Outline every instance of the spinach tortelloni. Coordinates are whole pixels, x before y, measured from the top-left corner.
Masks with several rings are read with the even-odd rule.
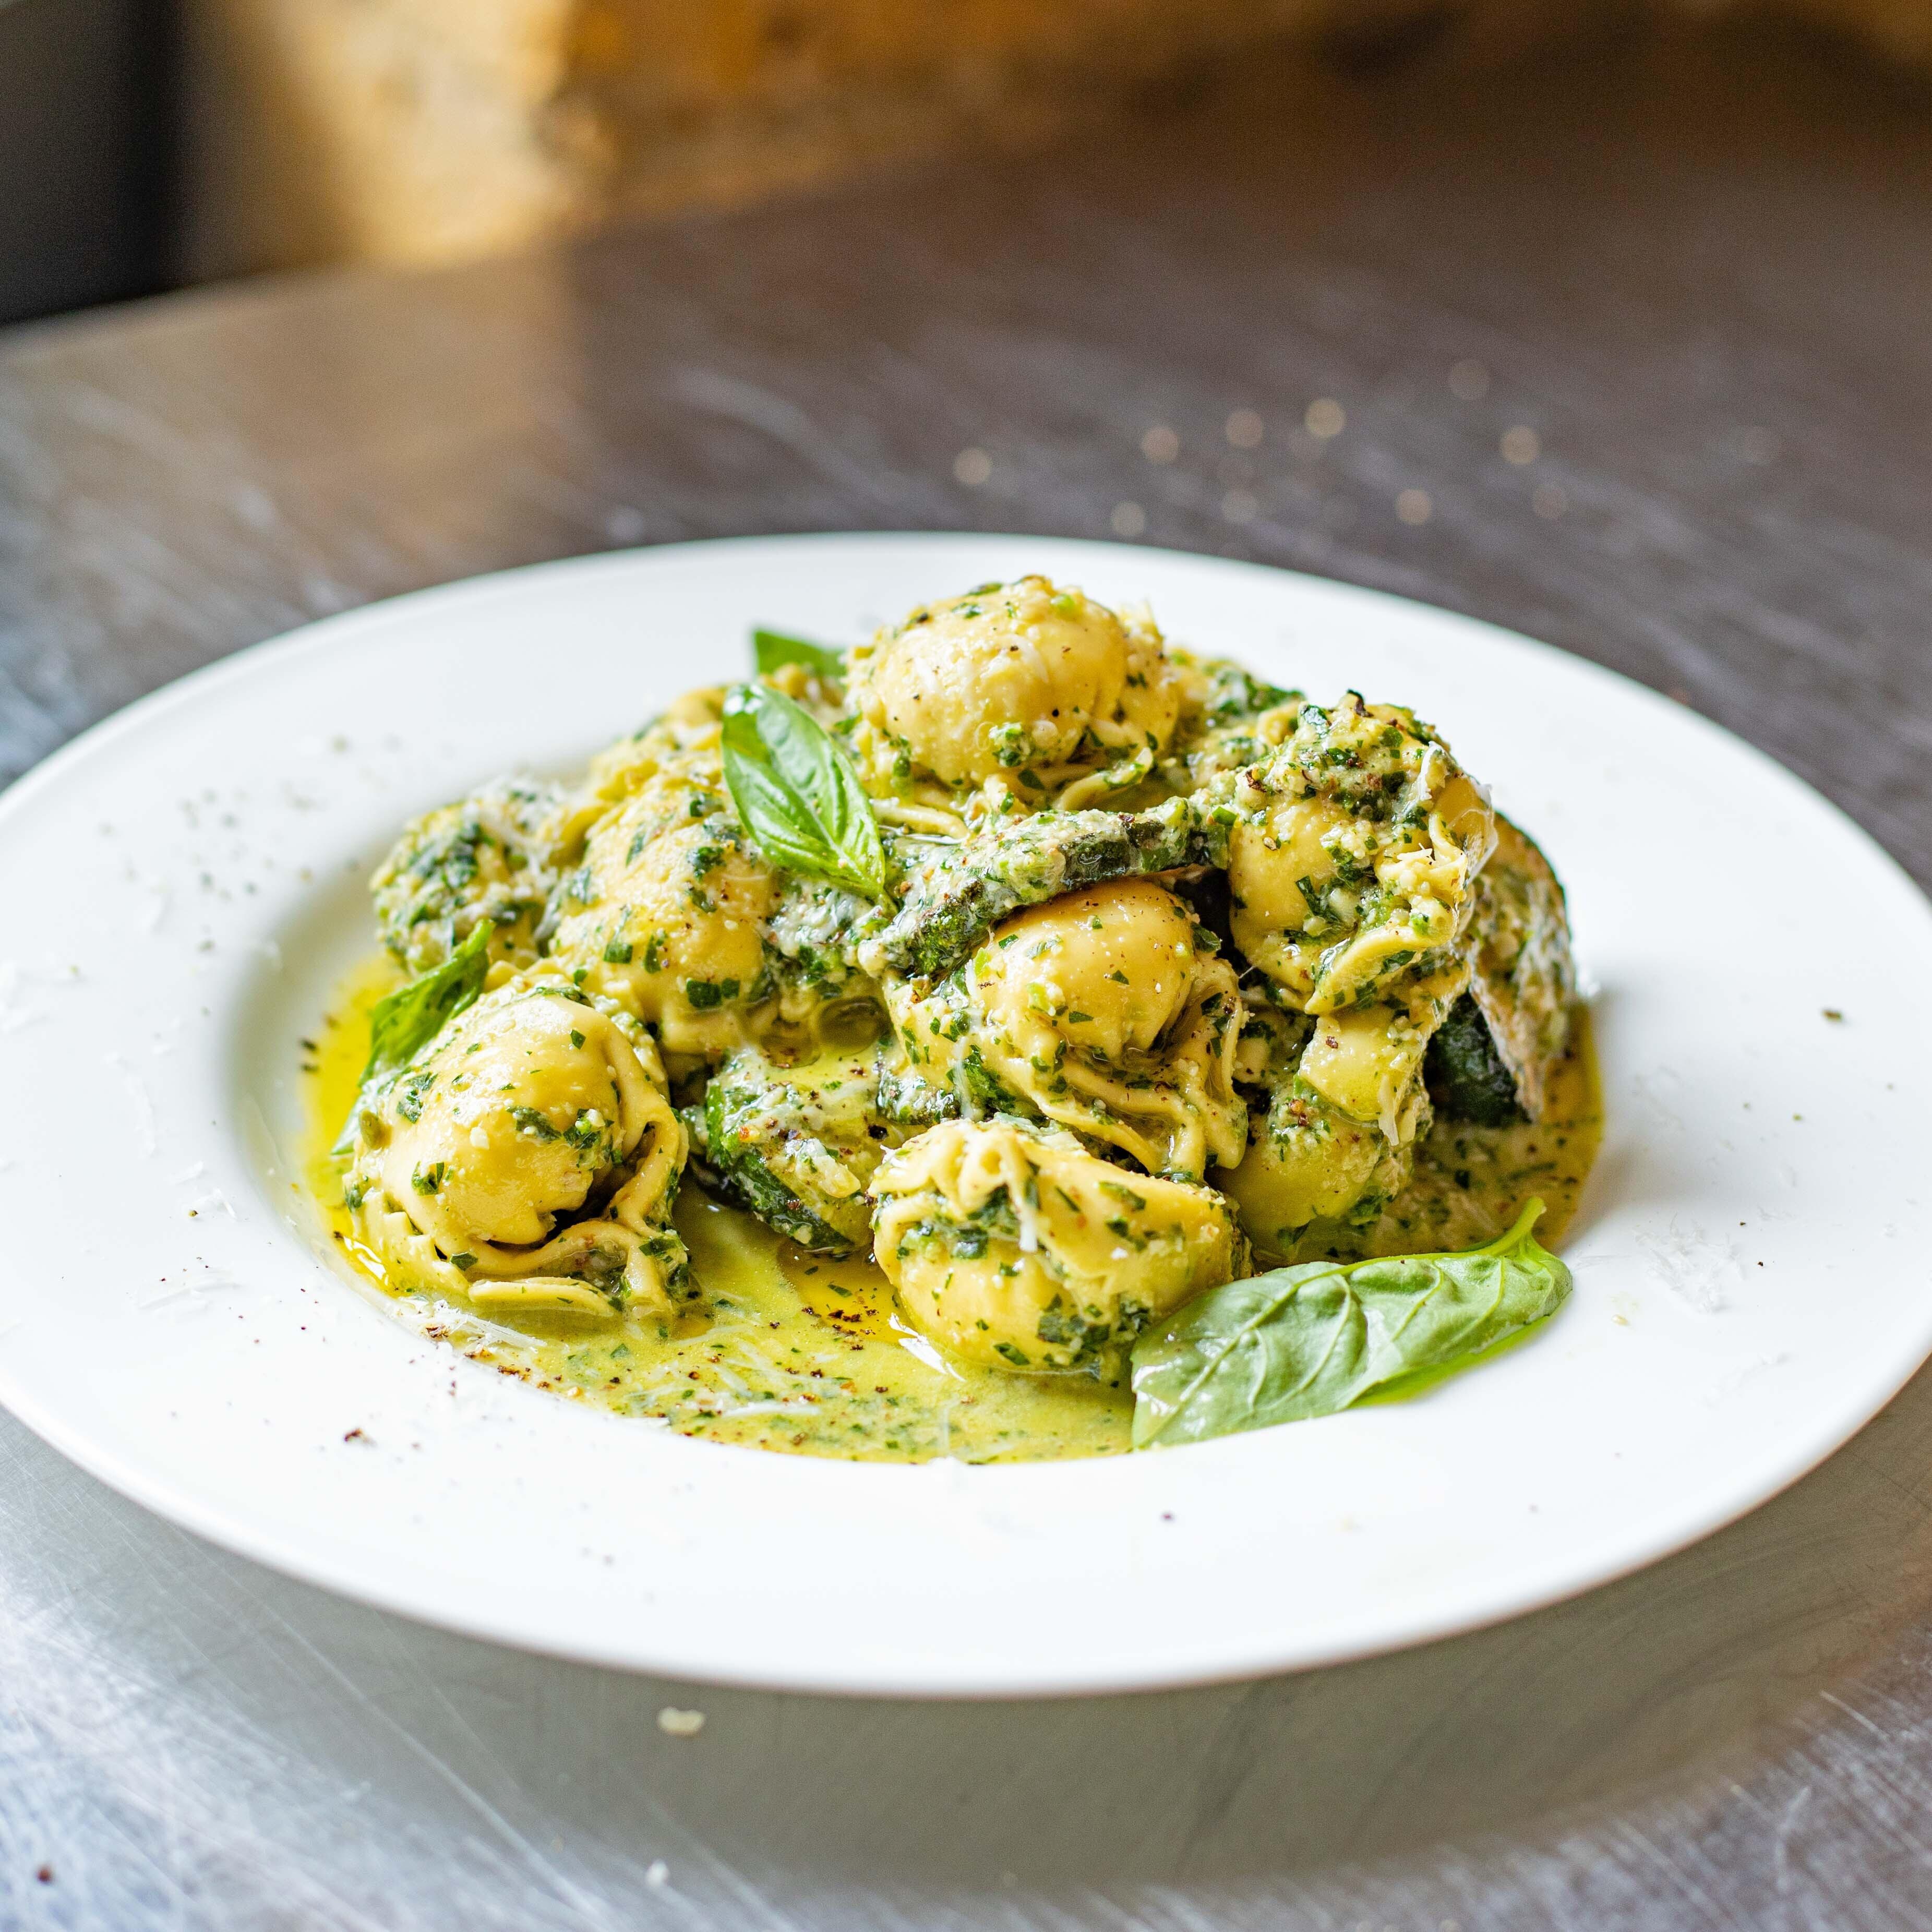
[[[1210,1188],[1130,1173],[1090,1153],[1066,1130],[1004,1118],[982,1121],[949,1120],[926,1130],[884,1160],[874,1178],[874,1254],[909,1318],[934,1343],[962,1361],[1030,1372],[1081,1372],[1118,1379],[1126,1348],[1146,1325],[1196,1294],[1245,1271],[1247,1247],[1226,1201]]]
[[[1125,878],[1067,894],[1006,920],[959,970],[922,998],[912,982],[888,986],[887,998],[906,1056],[924,1079],[951,1090],[966,1113],[1034,1112],[1118,1149],[1150,1172],[1200,1181],[1210,1160],[1229,1166],[1242,1158],[1247,1113],[1233,1082],[1243,1013],[1232,967],[1212,954],[1189,908],[1173,893],[1149,879]]]
[[[538,968],[490,992],[448,1024],[418,1058],[362,1105],[345,1196],[374,1249],[407,1274],[466,1294],[478,1305],[572,1309],[603,1315],[622,1309],[669,1310],[688,1277],[687,1258],[669,1216],[688,1149],[685,1131],[664,1093],[656,1050],[547,968]]]
[[[966,796],[986,788],[1000,810],[1094,805],[1143,778],[1176,730],[1185,686],[1150,619],[1119,614],[1036,575],[921,607],[850,654],[851,743],[866,784],[886,817],[926,831],[957,832]]]
[[[1279,753],[1238,775],[1232,789],[1243,814],[1231,838],[1228,869],[1235,943],[1270,982],[1280,1005],[1314,1020],[1297,1064],[1274,1078],[1267,1121],[1246,1160],[1225,1180],[1259,1250],[1286,1253],[1299,1229],[1316,1219],[1370,1216],[1406,1182],[1412,1145],[1430,1118],[1422,1066],[1428,1042],[1470,980],[1466,939],[1477,904],[1476,883],[1496,841],[1496,818],[1487,801],[1433,732],[1398,707],[1369,705],[1354,693],[1332,711],[1309,705]]]

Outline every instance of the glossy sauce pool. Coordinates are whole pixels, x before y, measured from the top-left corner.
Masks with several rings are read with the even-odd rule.
[[[1130,1394],[1083,1378],[1041,1378],[951,1366],[896,1311],[886,1277],[867,1261],[833,1262],[809,1253],[687,1180],[675,1216],[711,1313],[600,1323],[567,1315],[521,1314],[512,1324],[398,1278],[356,1237],[328,1149],[353,1100],[369,1047],[369,1009],[400,976],[385,958],[362,967],[339,989],[308,1064],[306,1174],[341,1252],[385,1307],[418,1332],[544,1388],[696,1437],[788,1453],[904,1462],[949,1455],[969,1462],[1044,1460],[1122,1453],[1130,1447]],[[1413,1183],[1366,1235],[1339,1228],[1310,1230],[1301,1255],[1430,1251],[1475,1245],[1506,1229],[1532,1194],[1547,1204],[1538,1237],[1554,1246],[1570,1220],[1600,1138],[1600,1101],[1587,1013],[1580,1014],[1576,1046],[1554,1083],[1546,1122],[1495,1130],[1439,1123],[1418,1153]]]

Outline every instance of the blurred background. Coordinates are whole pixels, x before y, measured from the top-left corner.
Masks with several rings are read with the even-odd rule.
[[[1932,0],[0,0],[0,322],[22,320],[189,283],[328,262],[452,262],[635,214],[747,203],[933,156],[1131,139],[1134,126],[1262,47],[1298,49],[1312,88],[1360,95],[1420,68],[1494,69],[1566,36],[1654,34],[1678,42],[1766,33],[1807,37],[1807,58],[1860,65],[1883,86],[1932,87]]]

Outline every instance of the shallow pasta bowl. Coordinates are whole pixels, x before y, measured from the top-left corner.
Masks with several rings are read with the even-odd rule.
[[[746,1684],[888,1694],[1036,1694],[1174,1684],[1315,1665],[1447,1634],[1546,1603],[1646,1563],[1736,1517],[1804,1473],[1869,1419],[1932,1349],[1927,1286],[1929,1022],[1894,990],[1932,966],[1932,914],[1865,836],[1779,767],[1678,706],[1558,652],[1472,621],[1358,590],[1206,558],[1029,538],[804,537],[685,546],[514,572],[342,616],[185,680],[85,735],[1,799],[0,1118],[0,1400],[78,1463],[166,1516],[254,1558],[351,1596],[462,1631],[605,1664]],[[1575,1294],[1533,1342],[1420,1399],[1169,1451],[1081,1462],[987,1467],[856,1465],[722,1448],[572,1405],[459,1358],[386,1318],[344,1278],[296,1178],[301,1042],[371,934],[363,881],[404,819],[508,766],[563,772],[692,682],[731,676],[754,622],[848,640],[932,594],[1035,569],[1112,602],[1148,598],[1170,636],[1328,698],[1349,686],[1414,706],[1545,844],[1569,887],[1580,958],[1592,983],[1608,1120],[1603,1152],[1566,1246]],[[1831,879],[1840,914],[1828,950],[1798,882]]]

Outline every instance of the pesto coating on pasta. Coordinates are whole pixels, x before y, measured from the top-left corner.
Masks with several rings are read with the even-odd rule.
[[[1562,890],[1541,851],[1496,812],[1438,730],[1406,709],[1351,692],[1319,702],[1167,640],[1150,615],[1030,575],[937,598],[848,649],[764,632],[741,682],[698,688],[596,755],[577,782],[500,779],[410,823],[371,880],[380,932],[407,973],[341,1141],[344,1198],[364,1247],[392,1276],[472,1307],[616,1324],[724,1322],[674,1218],[686,1174],[812,1258],[871,1257],[888,1282],[908,1345],[972,1371],[1119,1382],[1135,1338],[1189,1301],[1267,1262],[1388,1223],[1439,1123],[1498,1130],[1538,1120],[1571,1047],[1576,989]]]

